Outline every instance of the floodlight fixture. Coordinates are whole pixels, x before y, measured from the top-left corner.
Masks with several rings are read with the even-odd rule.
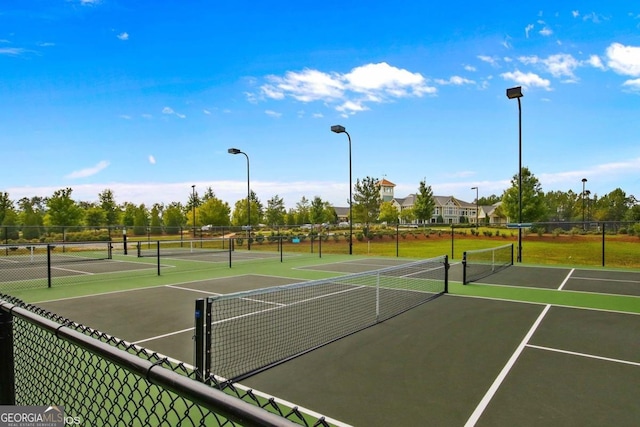
[[[522,88],[523,87],[519,86],[517,87],[509,88],[506,90],[506,94],[509,99],[519,98],[523,96],[522,92]]]
[[[340,125],[335,125],[331,126],[331,131],[335,133],[346,133],[346,130],[344,126]]]

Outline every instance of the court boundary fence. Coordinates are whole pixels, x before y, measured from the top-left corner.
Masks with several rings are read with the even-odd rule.
[[[82,422],[93,425],[132,424],[145,425],[254,426],[329,426],[325,418],[302,414],[298,408],[283,407],[273,398],[260,397],[258,392],[216,383],[213,377],[207,382],[198,381],[192,368],[140,347],[77,323],[8,295],[0,294],[0,405],[61,405],[66,415],[80,418]]]

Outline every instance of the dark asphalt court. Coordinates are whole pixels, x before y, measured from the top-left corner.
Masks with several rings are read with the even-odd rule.
[[[640,316],[636,315],[449,295],[445,295],[387,321],[342,339],[244,380],[245,385],[356,426],[414,426],[419,425],[460,426],[472,420],[468,425],[491,426],[604,426],[636,426],[640,416]],[[193,316],[195,299],[216,293],[226,293],[290,283],[294,280],[268,276],[248,275],[42,303],[43,307],[84,324],[190,364],[193,359]],[[508,279],[523,286],[560,286],[572,269],[554,269],[544,278],[534,270],[518,274],[524,267],[512,267],[488,278],[489,283],[506,284]],[[583,276],[586,272],[574,270],[564,288],[574,281],[576,285],[599,277]],[[350,266],[346,263],[323,265],[322,269],[367,268],[359,260]],[[634,289],[636,277],[619,275],[616,279]],[[506,373],[489,398],[481,404],[501,372]],[[381,268],[376,259],[369,268]],[[604,283],[612,278],[607,274]]]

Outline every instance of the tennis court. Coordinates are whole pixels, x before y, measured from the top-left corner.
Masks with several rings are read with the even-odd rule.
[[[456,283],[452,291],[377,324],[242,380],[242,384],[353,426],[418,425],[635,425],[640,417],[640,320],[639,314],[464,296],[454,288],[463,289]],[[306,260],[292,267],[275,262],[253,264],[240,275],[190,281],[37,303],[53,312],[179,360],[194,363],[194,301],[199,298],[249,291],[266,287],[282,287],[304,281],[292,275],[314,272],[349,274],[378,270],[404,264],[406,260],[340,256],[338,262]],[[509,286],[525,290],[535,286],[564,293],[572,291],[613,294],[637,301],[640,273],[515,266],[494,273],[463,288]],[[449,271],[451,280],[461,281],[462,264],[453,262]],[[348,315],[359,308],[334,302],[319,311],[335,306]],[[265,310],[243,306],[244,314]],[[333,292],[315,295],[321,300]]]

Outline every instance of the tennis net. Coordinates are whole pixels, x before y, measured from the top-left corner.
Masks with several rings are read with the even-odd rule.
[[[106,260],[112,258],[112,246],[110,241],[97,241],[95,242],[70,242],[52,243],[16,244],[0,245],[0,267],[15,267],[27,264],[40,264],[44,265],[51,264],[62,264],[72,262],[85,262],[97,260]]]
[[[157,241],[147,242],[137,241],[137,253],[138,257],[174,257],[213,254],[219,253],[228,254],[232,247],[231,239],[219,238],[217,239],[185,240]]]
[[[494,248],[465,251],[463,255],[463,284],[467,284],[485,277],[502,270],[513,265],[513,244],[509,244]]]
[[[228,381],[237,381],[393,317],[447,292],[449,263],[447,255],[378,270],[345,276],[211,297],[207,298],[205,318],[211,318],[203,324],[204,331],[196,332],[196,342],[200,335],[205,344],[196,345],[196,351],[202,350],[205,356],[196,354],[196,365],[199,359],[203,366],[197,368],[207,377],[210,372]]]

